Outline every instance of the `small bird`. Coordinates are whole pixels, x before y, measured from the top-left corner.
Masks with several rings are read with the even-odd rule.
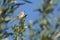
[[[23,18],[25,16],[24,11],[21,11],[16,18],[19,19]]]
[[[22,11],[16,16],[17,17],[12,19],[14,20],[10,21],[11,23],[13,21],[13,23],[15,19],[21,20],[23,18],[27,16],[27,15],[24,14],[24,11]]]

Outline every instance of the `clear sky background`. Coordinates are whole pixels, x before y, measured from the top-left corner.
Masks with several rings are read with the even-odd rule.
[[[33,20],[33,21],[39,18],[39,12],[36,11],[36,13],[34,10],[41,7],[41,6],[43,2],[42,0],[29,0],[33,3],[32,4],[26,3],[26,4],[19,7],[18,10],[17,9],[14,13],[14,17],[18,15],[21,11],[25,11],[25,15],[26,13],[28,15],[26,19],[26,24],[30,21],[28,20]],[[58,0],[58,4],[55,8],[53,14],[54,14],[54,18],[57,18],[58,17],[57,12],[60,7],[60,0]],[[51,25],[52,28],[55,24],[55,22],[54,21],[49,19],[51,23],[52,27]],[[35,25],[36,29],[40,30],[38,26],[38,25],[39,24]],[[29,32],[27,28],[26,33],[28,36],[29,34]],[[9,36],[10,40],[13,40],[10,38]],[[20,0],[17,1],[20,2]],[[21,1],[22,3],[22,0]],[[16,21],[16,23],[17,23],[17,22]],[[10,31],[11,31],[11,30],[10,29]],[[28,40],[28,39],[27,38],[27,40]]]

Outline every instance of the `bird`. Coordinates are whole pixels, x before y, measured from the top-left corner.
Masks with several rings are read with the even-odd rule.
[[[10,22],[10,24],[13,20],[13,23],[15,19],[21,20],[22,19],[28,15],[25,15],[24,11],[22,11],[15,17],[17,18],[13,18]]]
[[[17,16],[16,18],[19,19],[23,18],[25,16],[24,11],[21,11]]]

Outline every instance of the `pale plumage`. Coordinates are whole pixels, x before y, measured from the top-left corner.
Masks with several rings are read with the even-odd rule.
[[[16,18],[12,18],[14,19],[10,21],[10,24],[13,20],[13,23],[15,19],[19,19],[20,20],[25,16],[24,11],[21,11],[17,16]]]
[[[18,14],[17,19],[20,19],[24,17],[25,16],[24,11],[22,11]]]

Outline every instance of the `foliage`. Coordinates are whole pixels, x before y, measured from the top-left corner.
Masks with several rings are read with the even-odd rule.
[[[17,8],[19,8],[21,5],[24,5],[25,3],[18,3],[17,0],[0,0],[0,40],[5,40],[5,39],[7,40],[6,38],[10,36],[13,36],[13,40],[19,40],[20,39],[20,40],[25,40],[25,38],[26,37],[24,33],[26,31],[26,28],[28,27],[28,29],[30,30],[30,35],[28,36],[30,38],[30,40],[57,40],[60,39],[60,28],[59,27],[60,27],[59,21],[60,22],[60,18],[54,19],[53,15],[54,7],[58,4],[56,2],[52,2],[52,0],[43,0],[44,3],[41,5],[42,6],[42,10],[40,8],[33,11],[39,11],[41,13],[42,19],[39,18],[39,19],[36,20],[34,21],[30,20],[29,23],[27,24],[27,26],[25,25],[26,18],[28,15],[25,15],[24,12],[20,12],[20,15],[17,16],[16,18],[11,17],[12,17],[16,9],[17,10]],[[13,25],[8,27],[7,24],[10,22],[12,23],[11,21],[13,20],[14,21],[15,19],[18,19],[19,21],[18,25]],[[54,20],[56,23],[54,27],[53,30],[51,29],[51,24],[49,20]],[[36,25],[38,23],[41,30],[38,31],[38,30],[33,29],[33,26]],[[13,32],[12,33],[7,32],[8,29],[11,28]],[[33,2],[27,1],[27,0],[23,0],[24,2],[26,2],[26,3],[32,3]],[[47,15],[51,14],[50,18],[47,18]],[[36,36],[36,38],[34,38]],[[21,16],[21,15],[23,15]],[[57,31],[58,30],[58,31]],[[37,36],[36,35],[37,35]]]

